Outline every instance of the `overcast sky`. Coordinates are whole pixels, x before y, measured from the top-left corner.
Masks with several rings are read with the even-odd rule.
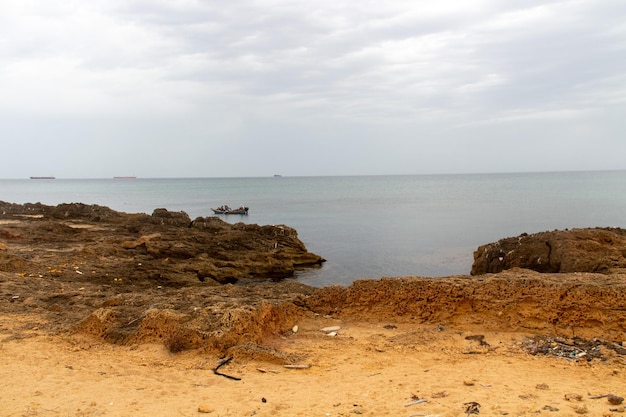
[[[55,175],[59,178],[107,178],[118,174],[145,177],[206,177],[229,176],[404,174],[626,169],[626,0],[537,1],[533,0],[391,0],[385,1],[345,0],[197,0],[0,0],[0,178],[22,178],[34,175]]]

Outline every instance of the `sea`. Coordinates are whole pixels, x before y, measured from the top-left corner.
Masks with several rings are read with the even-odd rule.
[[[103,205],[118,211],[150,214],[157,208],[186,212],[192,219],[213,215],[211,208],[226,204],[232,207],[249,206],[249,215],[220,215],[228,223],[242,222],[263,225],[286,225],[296,229],[307,248],[327,260],[321,268],[299,271],[293,279],[314,286],[349,285],[357,279],[408,276],[440,277],[470,273],[474,252],[480,245],[525,233],[585,227],[626,227],[626,171],[595,171],[587,172],[367,176],[273,177],[235,178],[35,179],[0,179],[0,200],[15,203],[38,202],[50,205],[74,202]]]

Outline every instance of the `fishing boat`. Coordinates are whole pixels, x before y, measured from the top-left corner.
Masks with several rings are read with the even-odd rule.
[[[249,208],[244,206],[240,206],[239,208],[235,209],[233,209],[226,205],[222,206],[217,208],[218,209],[212,208],[211,209],[214,213],[215,214],[232,214],[247,215],[248,213]]]

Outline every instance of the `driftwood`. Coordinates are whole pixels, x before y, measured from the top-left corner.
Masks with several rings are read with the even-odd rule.
[[[610,394],[606,394],[591,396],[588,398],[593,399],[607,398],[608,402],[613,405],[620,405],[624,400],[624,398],[613,394],[608,393]]]
[[[242,379],[241,378],[229,375],[219,372],[219,368],[229,363],[233,358],[232,356],[224,359],[220,361],[220,363],[214,368],[213,369],[213,373],[216,375],[222,376],[229,379],[238,381]]]
[[[282,367],[289,369],[306,369],[310,368],[310,365],[302,364],[286,364]]]

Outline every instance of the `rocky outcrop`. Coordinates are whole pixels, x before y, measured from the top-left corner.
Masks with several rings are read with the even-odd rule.
[[[461,276],[438,278],[413,277],[373,280],[360,280],[345,288],[337,286],[321,288],[305,300],[306,307],[319,314],[353,319],[368,320],[372,319],[425,323],[469,329],[521,331],[529,330],[538,334],[550,334],[569,337],[602,337],[619,342],[626,340],[626,280],[624,274],[542,274],[528,270],[516,269],[495,274],[477,277]]]
[[[474,253],[474,262],[472,266],[471,275],[479,275],[489,273],[494,273],[513,268],[524,268],[544,273],[569,272],[598,272],[605,273],[618,272],[626,267],[626,230],[618,228],[586,228],[560,231],[543,232],[529,235],[523,234],[519,236],[502,239],[497,242],[480,246]]]
[[[105,284],[126,285],[205,285],[236,282],[241,279],[281,279],[293,276],[297,268],[319,267],[324,260],[318,255],[309,252],[299,239],[294,229],[284,225],[268,226],[238,223],[233,225],[214,217],[201,217],[192,221],[185,212],[171,212],[163,208],[155,209],[152,215],[121,213],[102,206],[76,203],[47,206],[39,203],[22,205],[0,202],[0,243],[5,249],[0,252],[0,270],[44,277],[54,271],[55,275],[76,276],[76,271],[89,271],[89,279]],[[54,254],[54,263],[49,262]]]

